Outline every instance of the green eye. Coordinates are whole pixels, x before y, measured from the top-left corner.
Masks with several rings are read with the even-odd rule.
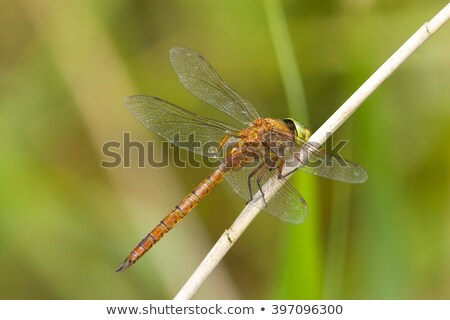
[[[300,138],[304,140],[308,140],[309,139],[311,135],[310,131],[307,127],[295,120],[291,118],[288,118],[283,121],[288,125],[288,126],[290,129],[295,131],[296,135]]]

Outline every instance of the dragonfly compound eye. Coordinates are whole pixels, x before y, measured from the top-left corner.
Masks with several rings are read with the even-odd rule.
[[[291,118],[288,118],[284,120],[284,121],[288,127],[296,133],[296,135],[304,140],[308,140],[310,138],[311,134],[310,130],[305,126],[297,121]]]

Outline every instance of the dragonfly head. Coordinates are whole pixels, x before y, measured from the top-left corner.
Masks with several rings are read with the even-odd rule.
[[[297,121],[291,118],[283,119],[284,123],[288,126],[288,128],[294,132],[296,136],[302,139],[307,141],[310,138],[311,134],[310,130],[305,126]]]

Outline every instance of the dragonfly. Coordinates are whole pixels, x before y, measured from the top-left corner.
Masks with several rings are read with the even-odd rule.
[[[367,174],[363,168],[357,164],[326,152],[321,148],[308,142],[311,132],[307,127],[291,118],[280,120],[269,118],[261,118],[251,103],[225,83],[205,58],[195,51],[186,48],[177,47],[170,49],[170,60],[183,86],[195,96],[243,124],[241,129],[216,120],[200,116],[158,97],[139,95],[125,97],[124,105],[147,128],[177,146],[205,157],[219,159],[220,163],[212,173],[203,180],[169,212],[157,226],[147,234],[129,254],[116,271],[123,271],[130,267],[148,251],[168,232],[191,211],[224,179],[228,181],[235,192],[247,201],[279,219],[291,223],[302,223],[307,215],[308,208],[305,200],[286,179],[293,172],[299,167],[304,172],[348,183],[363,183],[367,178]],[[262,187],[268,183],[279,190],[267,200]],[[216,148],[199,148],[198,143],[202,145],[215,143]],[[186,139],[193,134],[196,139]]]

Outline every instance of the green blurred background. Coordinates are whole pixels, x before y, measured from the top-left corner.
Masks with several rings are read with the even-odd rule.
[[[294,116],[316,130],[407,38],[444,6],[447,1],[396,0],[286,1],[267,0],[255,1],[222,0],[218,1],[113,1],[99,0],[41,1],[0,1],[0,127],[1,139],[0,180],[0,299],[170,299],[175,295],[225,229],[229,227],[245,204],[226,184],[220,186],[202,204],[131,269],[118,275],[114,270],[134,246],[185,194],[211,171],[206,168],[137,168],[136,156],[130,168],[102,169],[102,145],[108,141],[122,141],[123,132],[130,132],[133,141],[161,141],[130,115],[121,102],[125,96],[139,93],[159,96],[197,113],[224,121],[230,120],[189,94],[179,83],[167,57],[171,46],[186,46],[203,54],[231,86],[254,103],[260,115],[278,118]],[[194,297],[200,299],[450,299],[450,166],[448,146],[450,135],[450,26],[446,25],[385,82],[335,134],[334,140],[351,140],[341,154],[363,165],[370,177],[364,185],[348,185],[297,172],[293,182],[309,204],[309,217],[303,225],[290,225],[261,213]]]

